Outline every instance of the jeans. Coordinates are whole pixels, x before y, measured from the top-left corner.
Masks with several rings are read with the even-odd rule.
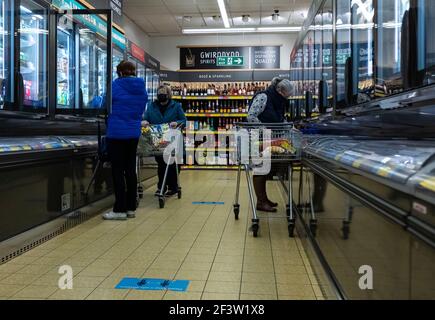
[[[136,172],[136,156],[138,141],[138,139],[119,140],[117,139],[108,139],[108,152],[112,167],[113,184],[115,193],[115,203],[113,208],[113,212],[118,213],[125,213],[128,211],[135,211],[137,208],[137,180],[138,180]]]
[[[178,181],[176,164],[175,163],[171,165],[170,164],[168,171],[168,173],[166,181],[166,185],[170,191],[178,191]],[[158,189],[161,190],[167,165],[165,161],[164,160],[163,156],[156,156],[155,159],[158,165]]]

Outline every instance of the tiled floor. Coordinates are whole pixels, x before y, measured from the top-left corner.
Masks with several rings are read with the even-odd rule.
[[[251,218],[247,212],[248,197],[245,183],[241,189],[241,220],[235,221],[232,211],[232,205],[235,192],[235,173],[216,171],[187,171],[182,173],[183,199],[169,199],[164,210],[158,209],[157,199],[152,196],[154,190],[147,190],[136,219],[115,222],[103,220],[98,216],[0,267],[0,299],[207,299],[235,300],[240,299],[324,299],[299,240],[289,238],[284,213],[269,215],[261,214],[260,237],[255,239],[248,230]],[[191,280],[188,291],[183,293],[159,291],[155,292],[113,289],[123,277],[144,277]],[[73,290],[60,290],[58,286],[59,277],[58,269],[62,264],[71,266],[74,273]],[[271,199],[284,203],[275,184],[271,183],[269,189]],[[225,205],[192,205],[193,201],[225,202]]]

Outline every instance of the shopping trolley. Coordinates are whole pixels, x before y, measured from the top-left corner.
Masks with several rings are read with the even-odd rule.
[[[142,157],[164,156],[166,149],[172,141],[172,137],[177,136],[182,137],[181,131],[182,127],[178,127],[174,130],[179,130],[179,135],[169,134],[170,128],[168,124],[161,125],[153,125],[142,129],[142,134],[139,140],[138,151]],[[182,195],[179,179],[179,169],[177,161],[177,149],[175,148],[169,155],[161,190],[158,196],[160,209],[165,207],[165,188],[170,165],[174,160],[176,165],[176,172],[178,187],[177,195],[180,200]],[[182,143],[182,141],[178,141],[178,143]]]
[[[238,169],[235,201],[234,206],[234,212],[236,220],[238,220],[240,211],[239,196],[241,175],[243,170],[245,171],[247,180],[250,204],[253,216],[251,229],[254,237],[258,237],[259,225],[259,218],[257,214],[251,177],[251,171],[258,172],[269,161],[270,167],[275,173],[287,176],[288,182],[288,188],[287,192],[288,202],[286,210],[288,224],[289,236],[293,238],[296,219],[293,207],[293,188],[292,184],[293,170],[293,166],[301,161],[301,142],[302,134],[298,130],[294,129],[293,124],[289,123],[272,124],[258,123],[237,123],[236,128],[237,150],[237,161]]]

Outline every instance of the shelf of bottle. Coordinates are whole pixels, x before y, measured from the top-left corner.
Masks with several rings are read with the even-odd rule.
[[[229,130],[223,129],[219,131],[213,130],[206,130],[202,129],[204,130],[196,130],[198,131],[192,130],[188,130],[184,133],[189,134],[204,135],[208,134],[223,135],[227,135],[232,133],[235,129],[227,129]]]
[[[205,169],[212,170],[234,170],[238,169],[238,166],[228,165],[229,166],[223,165],[186,165],[181,167],[183,168],[181,169],[188,170],[198,169],[202,169],[207,170]]]
[[[247,117],[247,113],[211,113],[206,112],[202,113],[185,113],[186,117],[205,117],[207,118],[212,117],[232,117],[230,118],[237,117]]]
[[[225,147],[226,148],[219,147],[213,148],[195,147],[186,147],[186,151],[201,151],[218,152],[227,151],[231,152],[235,152],[236,150],[235,148],[231,148]]]
[[[171,98],[178,100],[246,100],[251,99],[254,97],[252,96],[174,96]]]

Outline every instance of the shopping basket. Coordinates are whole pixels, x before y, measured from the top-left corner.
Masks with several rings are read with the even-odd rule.
[[[167,148],[174,140],[175,137],[182,137],[181,131],[182,127],[180,126],[172,130],[168,124],[163,124],[161,125],[154,125],[142,128],[142,134],[139,140],[138,147],[138,154],[142,157],[164,156]],[[170,165],[174,160],[176,165],[176,170],[177,182],[179,187],[177,191],[178,199],[181,199],[182,195],[179,179],[179,167],[177,161],[177,156],[176,149],[169,153],[164,177],[160,194],[158,194],[159,204],[160,208],[164,208],[165,204],[165,188]],[[179,134],[174,134],[173,130],[177,130]],[[182,144],[182,141],[178,142]]]
[[[255,174],[270,175],[271,170],[276,175],[282,175],[288,179],[288,189],[286,190],[288,201],[286,210],[287,216],[289,235],[293,237],[296,219],[293,208],[293,190],[292,186],[293,166],[296,163],[300,163],[301,157],[301,144],[302,136],[301,132],[295,129],[291,123],[268,124],[264,123],[237,123],[236,128],[237,150],[237,163],[238,169],[234,210],[236,220],[239,220],[240,207],[239,200],[240,182],[242,170],[245,171],[247,180],[250,204],[253,214],[251,231],[254,237],[258,237],[259,223],[254,196],[253,185],[251,178],[251,171]]]

